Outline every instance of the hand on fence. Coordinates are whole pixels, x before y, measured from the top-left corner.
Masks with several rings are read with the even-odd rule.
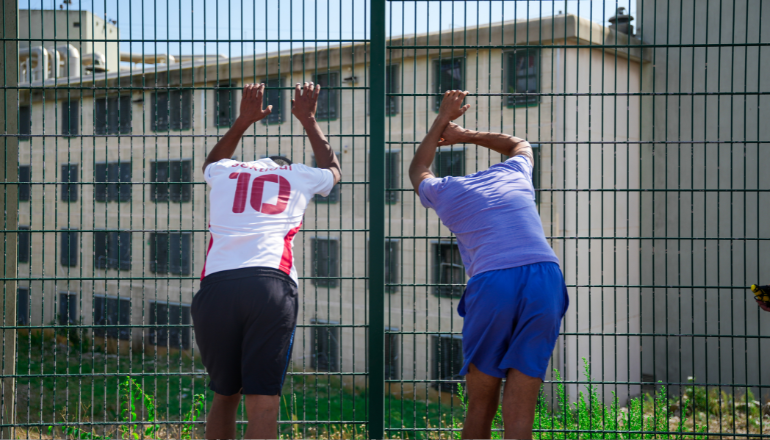
[[[445,92],[439,111],[439,118],[443,118],[448,122],[456,119],[463,115],[471,106],[467,104],[463,106],[462,102],[469,93],[468,91],[452,90]]]
[[[263,109],[263,102],[265,84],[249,84],[244,87],[240,108],[240,118],[242,118],[250,124],[258,121],[264,118],[272,112],[272,104]]]
[[[459,143],[464,143],[468,131],[462,127],[454,123],[450,122],[444,130],[438,143],[439,146],[447,146]]]
[[[316,112],[318,96],[319,96],[321,88],[320,84],[317,84],[305,82],[304,85],[296,84],[295,89],[295,95],[291,102],[292,104],[292,114],[302,123],[309,121],[314,120]]]

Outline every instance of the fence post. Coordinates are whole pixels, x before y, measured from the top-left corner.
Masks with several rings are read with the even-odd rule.
[[[9,135],[18,134],[17,90],[18,80],[18,9],[17,0],[3,0],[2,23],[3,52],[0,58],[0,74],[3,86],[3,101],[0,107],[0,123],[3,124],[2,132]],[[0,201],[5,213],[3,221],[4,231],[17,231],[18,184],[9,184],[5,182],[18,182],[18,136],[4,136],[4,166],[0,168],[0,180],[4,185],[0,193]],[[0,424],[4,427],[0,431],[1,438],[13,438],[13,425],[15,417],[14,399],[16,345],[15,328],[3,330],[3,346],[1,359],[2,367],[2,408],[0,408]],[[12,327],[16,325],[17,259],[17,232],[3,232],[3,243],[5,260],[3,277],[7,280],[3,282],[3,327]]]
[[[368,439],[384,439],[384,394],[385,390],[384,365],[384,285],[385,199],[385,94],[386,26],[385,22],[386,0],[371,0],[370,77],[370,168],[370,218],[369,287],[369,342],[369,432]]]

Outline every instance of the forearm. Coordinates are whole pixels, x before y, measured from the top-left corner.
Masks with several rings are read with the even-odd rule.
[[[492,150],[510,157],[518,155],[524,155],[529,158],[532,163],[533,159],[531,146],[526,140],[505,134],[501,133],[478,132],[470,130],[466,130],[462,143],[472,143]]]
[[[331,171],[335,180],[335,184],[341,180],[341,169],[339,161],[336,155],[333,151],[323,132],[315,119],[306,119],[301,121],[312,147],[314,154],[317,166]]]
[[[227,132],[218,142],[208,155],[203,167],[204,173],[206,167],[210,164],[223,159],[228,159],[232,157],[244,133],[249,127],[252,124],[238,117],[233,125]]]
[[[449,122],[450,121],[440,116],[435,120],[428,133],[418,147],[412,160],[409,170],[409,175],[415,191],[419,193],[419,185],[425,178],[434,177],[430,169],[433,162],[441,135]]]

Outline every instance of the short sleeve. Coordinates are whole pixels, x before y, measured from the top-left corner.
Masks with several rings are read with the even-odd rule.
[[[328,169],[309,167],[303,164],[294,164],[291,166],[303,176],[306,186],[305,191],[311,194],[318,194],[325,197],[329,195],[334,186],[334,174]]]
[[[524,173],[530,181],[532,180],[533,166],[532,162],[524,155],[517,155],[512,157],[505,161],[505,164],[509,165],[516,171]]]
[[[435,211],[435,204],[438,200],[441,185],[446,179],[437,178],[427,178],[422,181],[419,186],[419,195],[422,205],[427,208],[433,208]]]
[[[222,159],[208,165],[204,171],[204,180],[211,186],[214,178],[220,175],[228,170],[228,169],[238,165],[240,162],[230,159]]]

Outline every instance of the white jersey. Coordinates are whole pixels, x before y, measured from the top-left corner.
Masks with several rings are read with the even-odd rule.
[[[286,273],[297,283],[298,278],[293,258],[293,238],[300,229],[305,209],[314,194],[328,195],[334,186],[334,175],[327,169],[312,168],[302,164],[280,166],[267,158],[252,162],[242,162],[226,159],[208,165],[203,176],[210,187],[210,220],[209,229],[211,237],[201,278],[219,271],[250,267],[265,267],[278,269]]]

